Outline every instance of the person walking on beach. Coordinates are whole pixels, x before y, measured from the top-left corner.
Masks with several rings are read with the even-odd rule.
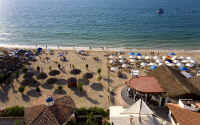
[[[59,63],[58,65],[58,69],[61,69],[61,65]]]
[[[36,68],[39,73],[40,71],[40,67],[38,65],[37,68]]]
[[[75,67],[72,63],[72,69],[75,69]]]
[[[86,69],[87,71],[89,67],[89,65],[88,64],[85,65]]]
[[[70,63],[70,68],[71,70],[72,66]]]

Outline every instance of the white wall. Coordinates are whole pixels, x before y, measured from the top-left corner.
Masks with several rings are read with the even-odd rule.
[[[180,124],[176,123],[175,122],[171,115],[171,111],[169,109],[169,113],[168,116],[170,120],[173,125],[178,125]]]

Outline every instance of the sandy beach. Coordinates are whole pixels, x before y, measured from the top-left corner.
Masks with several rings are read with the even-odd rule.
[[[120,50],[115,51],[102,49],[101,48],[94,50],[95,49],[90,50],[86,50],[89,56],[82,56],[78,54],[76,50],[60,48],[61,49],[52,49],[54,54],[53,55],[47,54],[45,49],[42,54],[36,57],[36,61],[30,63],[29,68],[36,70],[37,66],[39,66],[42,72],[46,73],[48,76],[46,79],[40,80],[34,77],[37,83],[39,83],[39,87],[41,91],[41,95],[34,95],[34,87],[26,87],[25,91],[23,95],[17,91],[24,79],[23,74],[17,79],[19,80],[14,80],[13,86],[9,89],[4,90],[0,89],[0,104],[1,108],[8,107],[16,105],[20,105],[27,106],[37,105],[45,102],[45,98],[49,95],[53,95],[58,87],[58,84],[54,84],[52,88],[45,88],[44,85],[48,79],[55,78],[62,84],[65,94],[72,97],[76,104],[76,107],[89,107],[96,106],[104,108],[108,108],[111,104],[109,97],[108,89],[110,85],[111,90],[114,91],[125,83],[131,76],[128,72],[124,72],[127,76],[127,78],[123,79],[117,77],[117,73],[115,72],[109,73],[110,78],[110,82],[108,84],[108,60],[106,56],[115,53]],[[78,79],[82,79],[84,74],[89,72],[93,74],[93,78],[89,79],[89,84],[83,86],[83,91],[81,92],[77,90],[73,90],[67,87],[66,80],[71,77],[74,77]],[[179,50],[181,51],[169,50],[154,50],[154,54],[165,55],[169,52],[175,52],[179,56],[190,56],[195,58],[199,62],[200,60],[199,51],[185,51]],[[70,67],[70,64],[82,71],[79,75],[75,75],[69,74],[73,67]],[[50,71],[50,66],[52,70],[59,70],[60,74],[53,76],[48,75]],[[145,55],[149,55],[153,50],[138,50],[134,52],[139,52]],[[98,75],[97,70],[99,67],[102,70],[101,74],[103,79],[100,81],[96,80]],[[61,53],[65,56],[68,61],[63,63],[58,56],[59,53]],[[58,69],[58,63],[66,70],[63,72]],[[128,53],[132,51],[125,50],[127,51],[123,50],[124,56],[128,57]],[[93,58],[98,56],[99,60],[98,62]],[[7,48],[1,48],[1,51],[9,49]],[[46,62],[46,57],[48,57],[50,61]],[[141,75],[145,75],[145,72],[141,71]],[[88,71],[85,66],[88,63]],[[116,105],[113,101],[111,105]],[[79,48],[80,50],[85,48]]]

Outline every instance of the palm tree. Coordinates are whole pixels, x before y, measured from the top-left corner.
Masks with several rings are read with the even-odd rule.
[[[63,89],[62,85],[59,85],[58,87],[58,91],[59,89],[60,91]]]
[[[25,86],[20,86],[18,89],[19,92],[23,94],[23,93],[25,90]]]
[[[40,72],[40,68],[41,67],[37,66],[37,71]]]
[[[97,71],[98,74],[101,75],[101,68],[98,68]]]
[[[102,76],[100,74],[98,77],[97,75],[97,80],[100,81],[102,80]]]
[[[88,115],[87,119],[86,123],[88,124],[86,125],[96,125],[97,124],[97,120],[92,112]]]

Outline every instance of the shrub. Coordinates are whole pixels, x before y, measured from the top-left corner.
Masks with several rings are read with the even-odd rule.
[[[97,71],[97,72],[100,76],[101,72],[101,68],[98,68]]]
[[[99,75],[97,78],[98,81],[101,81],[102,80],[102,76]]]
[[[77,88],[78,86],[78,88],[81,92],[83,89],[83,83],[81,82],[79,82]]]
[[[76,88],[77,86],[77,79],[73,77],[72,77],[67,80],[67,84],[69,88]]]
[[[59,80],[55,78],[49,78],[49,80],[48,78],[46,82],[49,84],[54,84]]]
[[[123,78],[123,75],[121,71],[118,71],[117,75],[119,78]]]
[[[2,73],[0,75],[0,82],[1,84],[5,82],[7,78],[7,75]]]
[[[73,69],[73,71],[72,69],[70,73],[74,75],[77,75],[81,73],[81,70],[79,69]]]
[[[19,72],[17,70],[14,74],[14,77],[17,78],[19,77]]]
[[[38,92],[40,92],[41,91],[39,87],[37,87],[36,90]]]
[[[83,77],[86,79],[91,79],[93,76],[93,74],[91,73],[85,73]]]
[[[63,89],[62,85],[59,85],[58,88],[58,90],[62,90]]]
[[[50,65],[49,68],[50,72],[52,69],[52,67]]]
[[[101,116],[105,117],[109,116],[109,112],[104,110],[103,108],[96,107],[92,107],[88,109],[84,108],[80,108],[76,110],[75,114],[78,115],[90,115],[88,114],[93,113],[95,115],[103,115]]]
[[[0,112],[0,117],[16,117],[19,116],[17,117],[24,116],[24,107],[16,106],[8,108],[7,108]]]
[[[18,90],[20,93],[23,93],[25,89],[25,85],[24,87],[23,85],[19,87]]]
[[[59,75],[60,73],[60,71],[56,70],[51,70],[49,73],[50,77],[51,76]]]
[[[46,73],[42,72],[37,75],[37,79],[46,79],[48,77]]]
[[[28,68],[24,66],[22,69],[23,73],[26,73],[28,70]]]
[[[14,125],[20,125],[20,121],[19,120],[15,120],[14,123]]]
[[[107,121],[106,121],[102,124],[105,125],[112,125]]]

